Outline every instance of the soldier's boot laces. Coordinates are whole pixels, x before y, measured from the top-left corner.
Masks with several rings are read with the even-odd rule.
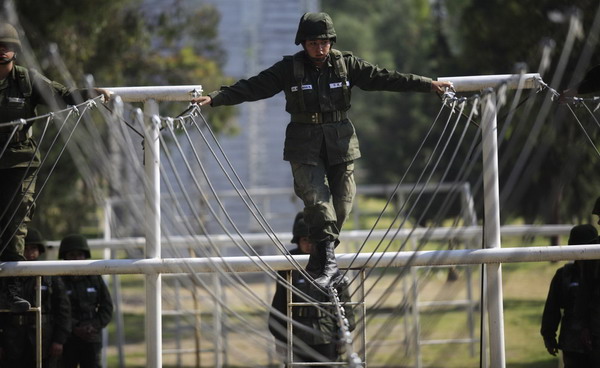
[[[8,308],[14,313],[24,313],[30,309],[30,303],[26,300],[21,297],[22,293],[22,287],[21,280],[16,277],[11,277],[6,280],[6,293]]]
[[[334,242],[330,241],[324,241],[315,245],[318,253],[321,269],[314,281],[320,288],[325,289],[339,281],[341,275],[339,271],[335,256],[334,249],[335,249]]]

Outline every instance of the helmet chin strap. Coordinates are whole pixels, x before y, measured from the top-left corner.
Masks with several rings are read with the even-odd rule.
[[[1,59],[0,61],[0,65],[6,65],[15,60],[16,60],[16,55],[18,54],[14,53],[13,57],[9,59]]]

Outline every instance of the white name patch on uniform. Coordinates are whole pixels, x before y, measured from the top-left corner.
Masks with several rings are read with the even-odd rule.
[[[339,82],[335,83],[330,83],[329,85],[330,89],[339,88],[343,87],[342,86],[342,82]],[[346,85],[349,86],[350,86],[350,85],[349,81],[346,81]]]
[[[312,85],[302,85],[302,90],[313,90]],[[296,92],[298,91],[298,87],[296,86],[292,86],[291,89],[292,92]]]

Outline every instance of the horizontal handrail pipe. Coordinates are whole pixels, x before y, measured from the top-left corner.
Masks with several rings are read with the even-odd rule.
[[[62,261],[36,261],[6,262],[0,263],[0,277],[26,276],[114,274],[195,273],[236,272],[262,272],[265,265],[277,271],[294,269],[289,258],[293,257],[303,268],[308,261],[308,255],[283,256],[283,255],[272,256],[250,257],[241,256],[227,257],[190,258],[82,260]],[[347,253],[337,255],[337,262],[340,268],[356,268],[393,267],[486,264],[600,259],[600,245],[558,245],[555,246],[472,249],[425,251],[412,251],[376,253],[361,253],[357,254]]]
[[[144,102],[149,100],[164,101],[189,101],[194,97],[201,96],[203,91],[202,85],[177,85],[175,86],[148,86],[126,87],[101,87],[113,95],[117,95],[121,97],[122,101],[127,102]]]
[[[519,88],[528,89],[534,89],[539,87],[542,80],[539,73],[528,73],[526,74],[509,74],[491,75],[469,76],[445,77],[440,77],[436,79],[439,81],[449,81],[453,83],[455,92],[470,92],[481,91],[488,88],[491,86],[499,86],[506,83],[508,89],[515,89]]]
[[[423,239],[435,241],[444,240],[456,240],[469,241],[481,239],[482,233],[482,226],[463,226],[465,227],[413,228],[407,228],[399,230],[352,230],[344,231],[340,238],[342,242],[363,241],[368,238],[375,241],[392,238],[402,241],[409,238],[417,241]],[[253,246],[271,244],[274,238],[286,240],[293,238],[291,232],[282,232],[273,234],[259,233],[250,233],[239,236],[222,234],[218,235],[172,236],[168,238],[163,238],[163,246],[167,244],[171,247],[178,248],[200,247],[212,244],[219,246],[247,243]],[[510,225],[501,227],[501,236],[541,236],[568,235],[573,225],[563,224],[555,225]],[[107,248],[115,250],[145,247],[145,237],[133,237],[132,238],[110,239],[88,239],[88,243],[91,249]],[[60,246],[60,241],[48,241],[46,246],[55,247]]]

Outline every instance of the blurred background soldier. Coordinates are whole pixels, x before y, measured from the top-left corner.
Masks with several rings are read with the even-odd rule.
[[[294,362],[334,362],[338,360],[341,352],[344,347],[338,344],[339,330],[333,310],[327,306],[320,308],[305,306],[298,306],[293,308],[292,317],[296,323],[293,328]],[[283,358],[287,357],[286,349],[287,339],[287,323],[285,319],[287,312],[287,294],[288,290],[285,286],[278,283],[272,303],[272,309],[269,316],[269,329],[277,341],[277,351]],[[297,246],[289,252],[293,255],[309,254],[313,245],[308,237],[309,233],[308,227],[304,221],[302,211],[296,215],[293,227],[293,238],[291,242]],[[307,294],[311,292],[310,283],[299,271],[292,271],[292,285],[299,290]],[[342,303],[351,301],[345,277],[336,287]],[[355,320],[352,306],[346,305],[344,307],[350,330],[354,330]],[[306,302],[306,299],[297,293],[293,293],[293,302]],[[278,273],[285,279],[286,275],[285,270]]]
[[[64,345],[71,331],[71,315],[70,302],[62,279],[58,276],[43,276],[41,281],[42,319],[42,368],[58,368]],[[36,367],[36,332],[35,311],[23,313],[4,313],[0,315],[0,324],[1,328],[0,339],[2,351],[0,358],[0,367],[11,367],[32,368]],[[45,242],[38,230],[30,228],[25,239],[25,249],[24,254],[27,261],[36,261],[46,250]],[[36,293],[36,277],[28,277],[23,280],[24,297],[35,307]]]
[[[0,261],[23,261],[24,240],[27,233],[27,225],[30,221],[34,211],[34,198],[36,175],[40,162],[40,155],[36,144],[32,138],[32,122],[16,125],[7,123],[36,117],[36,108],[39,104],[53,106],[64,107],[68,104],[73,105],[81,101],[81,97],[89,97],[101,94],[108,98],[108,93],[100,88],[89,91],[83,90],[70,90],[58,83],[49,80],[35,71],[15,64],[15,60],[22,47],[18,32],[13,26],[0,19],[0,175],[1,179],[0,184]],[[4,290],[6,290],[5,303],[14,312],[22,312],[29,309],[29,303],[21,297],[20,278],[5,278]]]
[[[584,344],[582,340],[583,322],[575,307],[576,300],[580,291],[580,283],[583,271],[583,260],[566,264],[557,270],[551,282],[542,317],[541,331],[546,349],[551,355],[556,356],[559,349],[562,350],[564,367],[567,368],[592,367],[588,348]],[[595,227],[589,224],[575,226],[571,229],[568,244],[572,245],[591,244],[597,243],[598,233]],[[560,330],[558,342],[555,335],[560,324]]]
[[[71,304],[72,332],[64,347],[63,358],[63,367],[68,368],[100,368],[102,341],[102,330],[111,321],[113,310],[113,303],[108,288],[100,275],[64,276],[63,278]],[[59,258],[66,260],[82,260],[91,258],[89,246],[85,237],[78,234],[71,234],[62,239],[59,250]]]

